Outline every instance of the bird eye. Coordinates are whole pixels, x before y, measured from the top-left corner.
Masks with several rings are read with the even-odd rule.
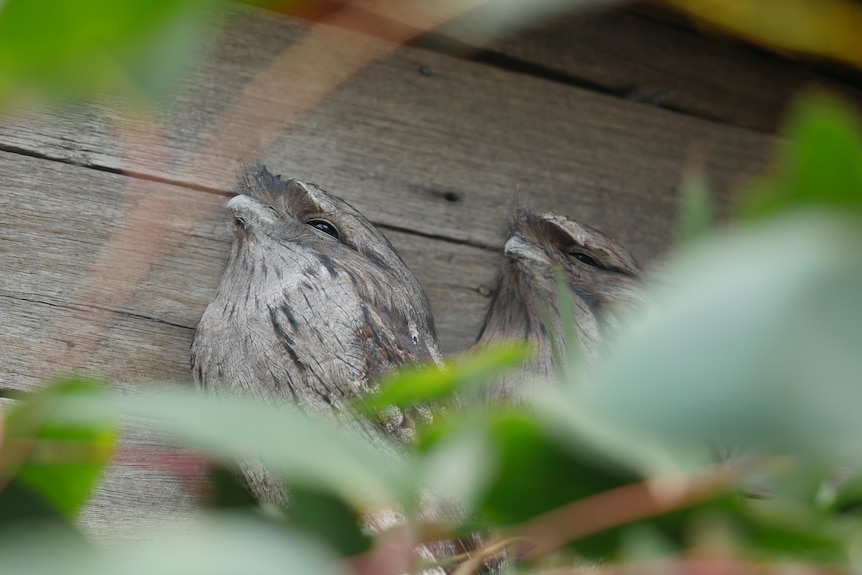
[[[327,221],[322,219],[312,219],[305,222],[309,225],[337,239],[339,238],[339,233],[337,229],[334,225]]]
[[[598,268],[599,266],[595,259],[588,255],[580,252],[571,252],[571,254],[574,258],[587,265]]]

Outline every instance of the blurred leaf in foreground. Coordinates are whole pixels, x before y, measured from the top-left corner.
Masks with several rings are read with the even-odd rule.
[[[546,433],[536,422],[516,414],[499,416],[492,427],[492,438],[499,452],[500,466],[481,507],[486,515],[504,525],[523,521],[563,505],[639,479],[637,474],[589,447],[574,441],[564,444]],[[575,547],[579,552],[591,557],[609,556],[615,548],[615,534],[604,534],[576,542]]]
[[[29,529],[24,526],[0,540],[0,573],[20,575],[62,574],[67,575],[211,575],[282,575],[286,573],[309,573],[324,575],[337,575],[346,573],[334,554],[320,543],[298,533],[273,527],[265,522],[246,517],[227,515],[209,515],[194,523],[184,526],[181,534],[176,533],[176,528],[166,524],[155,525],[141,534],[141,540],[113,547],[108,552],[96,553],[64,534],[39,527]]]
[[[457,36],[468,38],[475,45],[487,44],[494,38],[514,37],[517,33],[575,11],[586,11],[613,7],[624,3],[628,0],[533,0],[528,2],[521,0],[487,0],[445,26],[443,30],[454,30]]]
[[[235,470],[222,464],[213,466],[207,473],[207,477],[210,487],[206,500],[208,506],[219,510],[240,509],[257,508],[258,502],[249,490],[243,478],[239,477]]]
[[[318,540],[326,541],[343,556],[357,555],[370,549],[371,539],[362,529],[363,522],[358,514],[340,499],[327,492],[309,488],[293,486],[290,492],[290,507],[288,511],[293,523],[315,535]]]
[[[702,21],[720,28],[754,43],[782,52],[788,51],[827,58],[862,68],[862,37],[858,32],[862,27],[862,6],[852,0],[726,0],[716,1],[694,0],[660,0],[665,3],[682,10]]]
[[[496,471],[488,476],[479,498],[483,513],[494,521],[505,525],[525,520],[561,505],[640,478],[638,474],[619,461],[572,437],[565,439],[546,430],[532,414],[498,409],[488,414],[462,414],[432,428],[423,437],[422,449],[427,452],[460,436],[470,437],[469,430],[483,429],[483,442]]]
[[[809,94],[799,101],[789,116],[789,120],[783,131],[773,172],[750,188],[739,198],[738,213],[749,218],[768,216],[787,209],[817,207],[847,209],[862,213],[862,123],[850,107],[837,99],[823,94]]]
[[[710,190],[705,175],[702,171],[696,170],[687,173],[683,179],[679,204],[677,239],[678,243],[686,244],[706,237],[712,228],[714,218]]]
[[[845,514],[853,515],[859,517],[862,512],[862,471],[857,469],[854,474],[844,480],[840,486],[831,493],[824,503],[829,511]]]
[[[17,479],[15,477],[3,486],[2,492],[0,492],[0,537],[9,530],[14,530],[19,528],[21,524],[38,521],[44,524],[51,524],[57,527],[66,527],[72,535],[77,532],[71,520],[39,493]]]
[[[214,3],[203,0],[90,0],[75,2],[60,0],[7,0],[0,4],[0,107],[10,99],[43,99],[88,97],[106,91],[127,92],[132,89],[151,97],[161,95],[196,53],[203,39],[202,29],[211,17],[212,9],[203,10]]]
[[[193,390],[167,387],[156,392],[105,398],[81,398],[62,412],[68,422],[97,421],[116,413],[124,416],[142,418],[156,429],[174,436],[185,445],[196,449],[218,461],[229,464],[240,458],[258,459],[269,468],[282,474],[290,483],[331,491],[358,508],[369,504],[407,502],[412,501],[413,485],[406,467],[393,451],[356,433],[350,433],[330,422],[313,418],[294,408],[268,405],[242,397],[221,397],[207,396]]]
[[[459,391],[470,392],[487,383],[504,372],[522,364],[528,358],[529,348],[524,344],[502,344],[487,348],[474,350],[449,361],[442,367],[432,366],[424,366],[404,369],[380,383],[380,391],[361,399],[360,404],[365,413],[378,413],[390,406],[405,407],[419,403],[425,403],[446,398]]]
[[[750,504],[744,512],[730,519],[738,530],[739,540],[745,547],[751,556],[766,560],[773,560],[777,557],[792,557],[796,560],[818,562],[846,562],[849,558],[849,549],[856,544],[858,526],[849,525],[845,522],[835,521],[832,517],[819,513],[810,506],[798,505],[789,505],[782,501],[767,501]]]
[[[635,434],[647,431],[661,437],[670,445],[716,443],[763,447],[783,452],[798,452],[832,461],[858,449],[862,428],[853,412],[862,399],[862,258],[858,249],[862,242],[862,131],[850,109],[832,98],[809,94],[791,114],[773,171],[739,199],[743,222],[678,255],[668,270],[677,283],[672,289],[656,290],[654,309],[623,338],[584,394],[573,401],[590,414],[619,422]]]
[[[862,234],[857,221],[836,216],[796,214],[748,229],[737,229],[678,257],[674,269],[677,285],[656,295],[657,306],[618,343],[614,354],[596,371],[594,380],[576,400],[586,411],[638,433],[656,434],[671,445],[723,442],[836,458],[846,450],[857,450],[862,430],[857,408],[862,402],[862,265]]]
[[[84,379],[69,379],[60,381],[26,398],[9,410],[3,445],[2,474],[15,474],[16,488],[27,490],[43,498],[47,503],[68,516],[75,516],[87,500],[113,454],[116,438],[115,424],[109,420],[95,423],[69,424],[58,419],[57,415],[69,401],[84,397],[98,398],[105,396],[106,390],[100,382]],[[0,496],[0,506],[9,502],[5,490]]]
[[[487,418],[480,417],[473,421],[463,417],[461,421],[465,423],[430,442],[426,442],[414,470],[419,476],[417,483],[450,501],[457,502],[461,508],[467,511],[474,509],[479,499],[498,472],[498,462],[494,446],[491,442],[487,428]],[[446,423],[437,422],[444,428]]]

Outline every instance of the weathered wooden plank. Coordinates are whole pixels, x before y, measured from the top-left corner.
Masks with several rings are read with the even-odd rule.
[[[573,12],[538,22],[528,28],[513,29],[501,36],[501,15],[495,14],[493,5],[470,13],[441,29],[443,35],[466,45],[487,49],[514,59],[630,99],[765,132],[773,132],[792,98],[803,88],[817,86],[833,90],[858,103],[862,103],[862,92],[829,79],[804,66],[726,39],[699,34],[696,30],[665,22],[623,9],[594,12]]]
[[[0,180],[4,189],[0,197],[0,292],[0,323],[9,327],[0,336],[0,386],[27,388],[45,374],[44,357],[56,358],[65,347],[75,344],[58,321],[75,302],[76,289],[101,249],[122,222],[120,214],[127,177],[9,153],[0,153]],[[231,240],[226,215],[223,211],[199,224],[194,231],[153,267],[146,281],[139,286],[130,302],[125,303],[107,327],[108,334],[83,367],[122,385],[132,386],[139,380],[188,381],[188,352],[193,331],[218,282]],[[475,337],[487,298],[479,289],[494,278],[495,255],[487,250],[398,232],[387,233],[430,296],[445,351],[464,349]],[[204,193],[153,182],[146,184],[153,190],[168,187],[175,195],[209,195]],[[85,304],[96,310],[102,298],[97,285]],[[85,319],[89,308],[84,307],[81,312]],[[169,228],[168,235],[180,233]]]
[[[770,140],[763,136],[416,49],[406,49],[366,71],[331,96],[278,142],[265,157],[274,170],[320,184],[351,202],[377,222],[405,231],[385,231],[429,294],[445,351],[461,349],[472,341],[481,319],[496,264],[493,253],[464,243],[498,246],[508,205],[519,195],[524,204],[566,212],[615,234],[643,259],[650,259],[667,245],[674,213],[674,192],[681,167],[692,153],[708,154],[707,166],[722,193],[735,181],[756,169]],[[123,168],[199,188],[234,178],[237,158],[220,158],[222,173],[194,173],[189,155],[201,134],[212,128],[237,91],[274,55],[302,35],[304,26],[247,8],[247,18],[233,25],[219,42],[214,58],[192,72],[165,119],[171,161],[152,169],[160,151],[132,142],[130,156],[117,145],[112,127],[123,115],[120,106],[81,107],[8,119],[0,129],[0,175],[0,303],[0,386],[29,389],[63,364],[68,347],[96,342],[83,367],[130,391],[160,380],[188,381],[188,350],[194,327],[217,283],[230,240],[223,212],[203,218],[198,213],[223,204],[224,197],[178,185],[145,181],[139,193],[181,199],[162,231],[171,247],[127,300],[103,313],[104,303],[113,301],[110,282],[78,290],[106,242],[122,225],[124,194],[132,178],[103,171]],[[121,536],[142,521],[186,514],[190,496],[167,474],[127,462],[113,469],[84,520],[93,534]],[[125,444],[157,447],[160,442],[132,428]],[[98,317],[107,318],[97,330],[74,331]],[[134,251],[148,246],[126,246],[130,262]]]
[[[67,346],[77,344],[61,317],[74,311],[76,288],[107,241],[122,223],[121,212],[128,177],[11,153],[0,153],[0,270],[0,368],[0,388],[31,389],[56,370],[64,367],[61,359]],[[200,223],[188,237],[156,264],[130,300],[113,315],[81,368],[129,392],[165,381],[189,381],[188,355],[193,331],[218,282],[231,240],[226,214],[222,211]],[[103,542],[140,536],[140,528],[169,519],[178,533],[195,512],[195,499],[180,481],[164,469],[154,468],[152,460],[166,457],[165,443],[134,425],[125,431],[123,447],[127,457],[112,467],[80,521],[87,532]],[[399,232],[386,233],[429,293],[445,351],[464,349],[474,338],[487,302],[482,283],[494,279],[495,256],[487,250]],[[173,194],[212,196],[206,192],[194,191],[151,181],[147,193],[170,187]],[[77,317],[85,319],[99,307],[100,294],[95,291]],[[177,234],[182,225],[177,221],[166,233]],[[147,454],[151,461],[135,461],[135,454]]]
[[[499,233],[509,206],[517,197],[527,205],[566,212],[616,236],[642,259],[650,259],[668,245],[675,211],[675,191],[682,168],[691,157],[706,157],[706,169],[722,198],[733,185],[759,169],[771,138],[742,130],[419,49],[405,48],[354,78],[298,123],[265,156],[270,164],[284,173],[321,184],[350,201],[377,223],[480,245],[499,245]],[[198,138],[217,123],[223,110],[255,73],[305,32],[305,25],[247,8],[242,19],[227,30],[214,49],[214,57],[188,73],[188,84],[178,91],[174,105],[164,116],[173,167],[166,162],[150,167],[157,151],[131,145],[131,155],[124,155],[112,137],[111,122],[121,115],[117,108],[67,108],[58,113],[10,119],[0,129],[0,146],[101,168],[126,169],[198,186],[210,186],[234,178],[237,158],[219,158],[221,173],[192,173],[190,154]],[[255,131],[255,125],[238,125],[236,130]],[[285,105],[291,105],[290,94],[285,94]]]
[[[118,458],[106,471],[78,521],[84,533],[103,545],[125,540],[136,540],[168,530],[180,537],[184,527],[203,510],[195,491],[191,482],[201,481],[198,477],[187,478],[188,483],[170,471],[172,464],[176,467],[182,464],[181,458],[191,456],[171,448],[168,440],[158,437],[140,422],[131,422],[124,426]]]

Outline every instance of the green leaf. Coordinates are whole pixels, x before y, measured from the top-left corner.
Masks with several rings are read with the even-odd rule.
[[[229,469],[223,465],[218,465],[207,472],[208,484],[212,490],[206,500],[206,505],[219,510],[253,508],[259,505],[257,501],[249,490],[245,482],[236,470]]]
[[[201,29],[210,16],[203,10],[214,4],[205,0],[127,0],[119,3],[109,0],[90,0],[75,2],[59,0],[5,0],[0,11],[0,106],[12,96],[31,97],[34,92],[45,98],[86,97],[106,91],[127,92],[132,85],[148,96],[161,93],[197,53],[203,36]]]
[[[711,229],[714,217],[709,186],[704,173],[700,171],[693,171],[686,174],[681,187],[680,206],[678,220],[677,242],[681,244],[687,244],[705,237]]]
[[[630,561],[643,561],[656,560],[674,556],[678,551],[678,546],[657,527],[647,524],[640,524],[623,529],[621,533],[619,551],[619,555],[624,559]]]
[[[106,390],[100,382],[86,379],[68,379],[59,381],[27,398],[9,410],[5,435],[6,446],[18,446],[24,449],[23,458],[17,465],[16,480],[69,517],[76,515],[87,500],[113,454],[116,438],[116,426],[111,420],[92,424],[68,424],[55,417],[68,402],[84,397],[100,398],[105,396]]]
[[[112,413],[141,418],[160,431],[171,434],[184,444],[228,465],[240,458],[258,459],[268,467],[283,475],[293,485],[302,485],[331,490],[358,508],[366,504],[408,502],[412,499],[412,483],[406,467],[394,449],[381,439],[370,441],[365,429],[345,430],[332,423],[309,417],[293,407],[268,405],[243,397],[218,397],[205,395],[194,390],[167,387],[156,392],[100,399],[88,398],[69,406],[62,415],[70,421],[97,421]]]
[[[826,465],[819,461],[797,456],[773,456],[766,459],[746,476],[743,485],[746,492],[762,497],[803,505],[815,509],[823,508],[824,486],[828,486],[833,465]]]
[[[311,573],[325,575],[347,574],[336,555],[319,542],[294,531],[246,516],[228,515],[210,515],[184,526],[180,534],[174,525],[156,525],[149,531],[141,533],[141,540],[111,547],[110,553],[98,553],[65,534],[38,526],[30,528],[23,526],[13,532],[6,532],[0,539],[0,572],[18,575],[41,575],[53,573],[68,575],[222,575],[282,575],[286,573]]]
[[[809,506],[768,500],[747,508],[745,512],[734,518],[741,540],[750,554],[759,559],[792,558],[798,561],[827,562],[847,562],[849,547],[855,540],[857,536],[852,529],[848,529],[828,516],[818,513]]]
[[[139,45],[132,47],[122,63],[131,84],[145,97],[157,104],[162,104],[173,94],[178,82],[188,75],[188,71],[205,52],[208,42],[212,42],[218,33],[219,10],[226,0],[174,0],[165,5],[165,9],[143,34],[143,38]],[[151,1],[147,8],[153,8]]]
[[[682,449],[677,445],[670,446],[654,436],[621,424],[614,418],[609,418],[582,399],[583,392],[575,386],[544,390],[531,398],[529,408],[548,436],[553,438],[564,447],[571,447],[577,457],[585,449],[589,449],[593,457],[601,460],[612,466],[619,466],[637,471],[638,476],[657,477],[681,473],[687,470],[699,469],[710,463],[705,450],[700,446],[692,450]],[[596,385],[583,371],[578,378],[585,386]]]
[[[469,352],[453,360],[447,361],[444,367],[432,366],[411,367],[401,370],[393,376],[381,382],[379,392],[364,397],[359,401],[360,408],[367,413],[379,414],[390,406],[406,407],[419,403],[425,403],[450,396],[459,390],[475,389],[507,371],[522,364],[528,356],[529,348],[524,344],[502,344]]]
[[[15,529],[22,524],[38,520],[44,524],[51,523],[55,525],[68,527],[71,533],[75,531],[71,522],[54,505],[47,503],[43,497],[16,479],[12,479],[0,492],[0,533],[4,529]]]
[[[522,521],[559,506],[640,479],[638,474],[575,438],[571,436],[565,444],[556,436],[547,432],[542,424],[529,414],[509,411],[494,413],[489,422],[489,438],[498,459],[498,471],[491,480],[481,505],[487,516],[503,524]]]
[[[827,510],[837,513],[854,515],[858,516],[862,514],[862,471],[858,471],[840,483],[841,484],[827,503]]]
[[[818,207],[859,210],[862,206],[862,127],[852,108],[832,96],[815,93],[802,98],[791,112],[789,121],[783,132],[779,145],[774,172],[761,180],[740,196],[737,212],[745,218],[755,219],[792,209]]]
[[[466,511],[473,509],[482,493],[486,490],[498,470],[495,453],[481,419],[468,424],[469,418],[461,418],[463,424],[430,442],[426,441],[419,460],[412,466],[419,475],[419,483],[431,492],[450,501],[457,502],[462,509]]]
[[[498,526],[507,526],[533,519],[542,514],[622,486],[643,481],[644,477],[634,467],[617,458],[615,453],[605,451],[590,438],[576,434],[562,433],[555,424],[549,425],[543,412],[531,410],[527,411],[500,411],[488,416],[487,424],[492,447],[498,458],[497,472],[492,477],[478,505],[482,515]],[[653,529],[669,541],[679,541],[690,518],[705,509],[725,510],[734,504],[727,495],[719,493],[712,500],[641,522],[610,528],[600,527],[603,518],[597,518],[596,532],[571,542],[570,547],[582,556],[594,558],[614,558],[625,549],[624,542],[630,527],[637,526]],[[438,440],[447,437],[447,430],[437,428]],[[459,427],[456,420],[448,433],[455,433]],[[577,530],[589,530],[589,525],[580,525]],[[464,425],[476,425],[475,421],[467,421]]]
[[[555,364],[559,366],[559,378],[560,382],[572,383],[578,380],[576,376],[582,364],[582,357],[580,345],[580,339],[575,321],[574,303],[570,289],[565,278],[565,274],[561,268],[555,268],[555,275],[557,294],[557,306],[562,326],[565,349],[561,351],[565,357],[554,357]],[[552,324],[551,313],[546,313],[545,322],[550,332],[556,328]]]
[[[294,525],[309,532],[318,540],[327,542],[342,556],[350,556],[366,552],[371,547],[371,538],[363,532],[361,517],[341,500],[330,493],[307,487],[295,487],[291,488],[289,513]]]
[[[858,248],[862,240],[857,220],[797,215],[749,229],[743,229],[718,237],[677,259],[671,273],[677,285],[654,294],[657,305],[617,343],[613,354],[596,371],[591,385],[582,386],[576,401],[597,419],[618,424],[634,433],[659,437],[668,445],[741,444],[834,459],[859,451],[857,439],[862,431],[856,407],[862,403],[862,300],[862,260]]]

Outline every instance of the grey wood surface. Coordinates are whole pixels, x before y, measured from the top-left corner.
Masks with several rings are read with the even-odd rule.
[[[675,212],[675,190],[685,163],[702,157],[719,194],[759,170],[771,138],[759,134],[627,101],[418,49],[405,48],[356,76],[285,134],[264,158],[281,173],[320,184],[347,199],[377,223],[486,246],[497,246],[508,207],[516,199],[539,208],[566,211],[615,235],[644,260],[666,246],[671,232],[665,224]],[[0,129],[0,140],[8,147],[94,167],[125,170],[193,185],[216,187],[234,178],[237,158],[218,158],[217,173],[191,173],[190,152],[248,80],[278,53],[302,35],[305,26],[273,17],[258,17],[232,25],[208,61],[192,72],[165,117],[173,166],[140,164],[135,155],[125,159],[110,134],[114,109],[65,109],[58,115],[13,118]],[[254,126],[235,126],[236,130],[255,131]]]
[[[421,49],[402,48],[352,78],[282,136],[262,156],[274,171],[318,184],[352,203],[383,229],[429,294],[445,353],[465,349],[475,337],[490,294],[507,215],[514,202],[540,209],[554,209],[593,225],[616,237],[644,262],[655,261],[669,246],[674,228],[677,186],[685,166],[702,160],[721,204],[734,186],[760,170],[774,138],[767,135]],[[190,70],[164,114],[166,153],[136,141],[120,146],[116,129],[131,112],[120,102],[15,113],[0,120],[0,371],[0,388],[31,389],[51,374],[76,366],[104,377],[128,392],[161,381],[189,381],[188,351],[195,326],[218,281],[231,239],[222,207],[239,162],[252,157],[214,157],[212,174],[195,172],[191,153],[240,91],[274,56],[305,34],[308,26],[245,7],[239,11],[198,68]],[[83,519],[90,532],[107,539],[131,535],[134,524],[185,514],[193,500],[169,475],[126,460],[112,471]],[[136,241],[112,244],[141,206],[161,206],[166,210]],[[94,279],[93,270],[113,245],[113,261],[142,262],[143,269],[106,268]],[[130,427],[127,446],[156,446],[160,442]],[[128,297],[119,297],[112,273],[135,280]],[[234,130],[254,132],[256,125],[238,125]],[[141,253],[159,254],[152,262]]]
[[[764,132],[773,132],[780,123],[788,104],[800,91],[816,87],[836,92],[858,105],[862,105],[862,92],[795,62],[755,48],[740,41],[736,42],[666,20],[660,21],[634,9],[565,13],[530,26],[510,21],[491,4],[454,21],[441,31],[444,36],[462,43],[461,50],[471,47],[483,48],[511,59],[509,66],[534,66],[576,84],[586,85],[636,101]]]

